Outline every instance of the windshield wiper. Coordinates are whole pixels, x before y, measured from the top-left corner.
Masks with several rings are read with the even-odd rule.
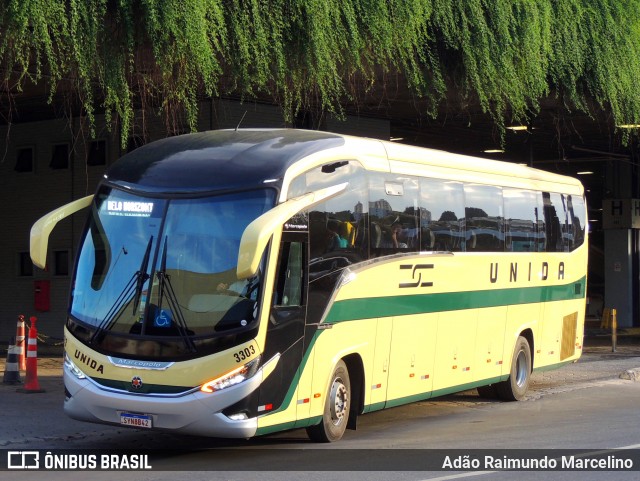
[[[134,273],[125,286],[107,313],[94,332],[89,341],[91,345],[103,332],[111,329],[122,312],[122,309],[131,295],[135,292],[135,296],[133,314],[138,306],[144,282],[150,277],[146,272],[148,265],[152,243],[153,243],[153,236],[151,236],[148,242],[147,247],[140,266],[139,270]]]
[[[158,306],[161,310],[163,298],[165,294],[170,308],[176,320],[177,329],[185,344],[192,352],[196,352],[196,347],[188,332],[188,327],[171,282],[170,276],[166,274],[167,244],[167,237],[165,236],[160,268],[156,273],[159,283],[159,295]]]
[[[151,236],[147,245],[146,251],[141,264],[140,269],[137,273],[137,281],[136,292],[133,303],[133,315],[135,315],[136,310],[139,304],[142,292],[143,287],[146,280],[149,279],[149,275],[147,273],[147,269],[149,261],[153,237]]]
[[[165,288],[165,280],[169,282],[168,276],[166,274],[167,245],[167,244],[167,239],[166,235],[165,237],[163,245],[163,250],[161,258],[160,270],[155,273],[160,282],[158,287],[159,291],[158,296],[158,306],[161,307],[163,303],[163,300]]]

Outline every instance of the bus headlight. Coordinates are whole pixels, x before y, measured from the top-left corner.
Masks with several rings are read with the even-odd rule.
[[[73,375],[79,379],[86,379],[86,375],[76,366],[66,352],[64,354],[64,364]]]
[[[260,355],[246,364],[235,369],[221,376],[206,382],[200,387],[200,391],[210,393],[218,391],[238,384],[252,377],[257,372],[260,361]]]

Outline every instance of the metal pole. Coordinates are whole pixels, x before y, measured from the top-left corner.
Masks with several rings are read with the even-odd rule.
[[[616,309],[611,309],[611,318],[612,340],[612,352],[616,352],[617,342],[617,320]]]

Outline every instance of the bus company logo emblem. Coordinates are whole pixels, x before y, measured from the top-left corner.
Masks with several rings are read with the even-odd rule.
[[[138,376],[136,376],[132,378],[131,384],[134,389],[139,390],[143,385],[142,379]]]
[[[422,276],[422,271],[426,269],[434,269],[434,264],[404,264],[399,266],[401,270],[411,270],[412,274],[412,282],[400,282],[398,288],[432,287],[434,282],[427,281],[423,281]]]

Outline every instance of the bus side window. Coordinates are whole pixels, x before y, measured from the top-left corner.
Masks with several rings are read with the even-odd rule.
[[[543,192],[544,213],[546,236],[546,252],[564,252],[563,231],[562,227],[565,222],[565,213],[563,205],[563,200],[560,194]]]
[[[527,190],[504,188],[503,193],[505,220],[505,243],[507,251],[516,252],[534,252],[542,250],[544,242],[544,228],[540,232],[539,223],[539,205],[542,206],[542,198],[541,193]]]
[[[315,210],[309,213],[309,227],[310,259],[312,260],[320,257],[325,253],[327,244],[327,233],[326,229],[327,223],[327,217],[326,212]]]
[[[420,179],[419,219],[421,234],[421,242],[420,249],[427,251],[458,251],[462,250],[461,235],[461,221],[464,217],[464,197],[463,186],[460,182],[449,181],[445,182],[434,179]]]
[[[364,230],[366,225],[368,189],[366,172],[356,160],[346,160],[311,169],[292,180],[287,196],[288,199],[312,191],[345,182],[349,183],[347,189],[338,195],[314,206],[309,213],[309,275],[311,281],[351,264],[368,258],[367,234]]]
[[[586,210],[584,198],[577,196],[569,196],[567,198],[567,206],[569,215],[572,220],[573,236],[573,250],[579,247],[584,243],[586,220]]]
[[[303,262],[304,244],[300,242],[283,242],[281,246],[279,264],[274,295],[274,306],[299,306],[303,304],[303,291],[304,267]]]
[[[419,179],[391,174],[372,173],[369,178],[370,249],[372,257],[393,254],[397,252],[418,252],[420,248],[420,231],[418,221],[420,211],[418,206],[419,196]]]
[[[465,231],[466,251],[503,252],[505,246],[503,224],[504,217],[503,210],[503,196],[501,187],[472,184],[465,184],[464,188],[465,198]]]

